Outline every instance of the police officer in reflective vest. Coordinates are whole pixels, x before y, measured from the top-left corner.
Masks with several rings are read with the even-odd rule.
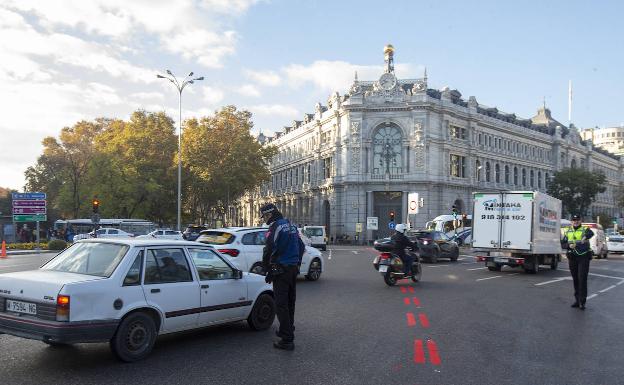
[[[575,308],[585,309],[587,293],[587,281],[590,261],[592,257],[592,251],[588,240],[595,234],[590,229],[581,225],[581,219],[579,215],[573,215],[571,221],[572,225],[564,234],[562,242],[562,246],[567,249],[567,257],[569,261],[569,268],[573,279],[574,289],[575,301],[571,306]]]
[[[266,241],[263,253],[263,267],[266,274],[265,282],[273,284],[276,308],[276,314],[280,325],[276,335],[281,339],[273,343],[275,348],[286,350],[294,350],[294,323],[296,292],[296,281],[305,247],[296,227],[283,217],[274,204],[268,203],[260,208],[262,219],[270,226],[266,234]]]

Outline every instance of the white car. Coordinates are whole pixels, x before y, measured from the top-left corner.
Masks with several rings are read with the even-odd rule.
[[[607,245],[608,252],[613,253],[624,253],[624,236],[618,234],[616,235],[609,235],[606,237]]]
[[[212,245],[216,249],[223,254],[227,255],[232,262],[241,270],[259,274],[263,274],[262,261],[262,256],[265,243],[265,235],[268,229],[267,227],[230,227],[226,228],[203,230],[197,240],[199,242]],[[302,258],[302,263],[300,269],[300,274],[304,275],[307,280],[314,281],[319,279],[324,267],[324,260],[320,251],[312,247],[306,246],[305,252]]]
[[[127,238],[134,237],[134,235],[126,232],[122,230],[114,228],[100,228],[95,232],[91,231],[90,233],[74,235],[73,241],[76,241],[84,239],[96,238],[95,234],[97,234],[97,238]]]
[[[138,236],[135,238],[140,239],[152,239],[156,238],[163,239],[180,240],[184,240],[183,236],[181,231],[177,231],[168,229],[157,229],[147,234]]]
[[[304,226],[303,231],[306,236],[310,238],[312,246],[323,250],[324,252],[327,248],[327,237],[325,229],[325,226]]]
[[[210,246],[187,241],[119,239],[89,239],[75,243],[37,270],[0,274],[0,333],[42,341],[50,345],[58,345],[87,342],[109,342],[113,353],[123,361],[130,362],[145,358],[151,351],[158,335],[218,324],[246,320],[253,330],[266,330],[273,324],[275,314],[272,287],[264,282],[264,277],[255,274],[243,273]]]

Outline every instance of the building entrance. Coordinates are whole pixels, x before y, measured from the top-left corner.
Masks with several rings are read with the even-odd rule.
[[[378,217],[378,230],[373,232],[373,238],[376,239],[387,237],[393,233],[393,230],[389,229],[389,223],[393,215],[395,224],[402,223],[402,192],[391,192],[373,192],[373,200],[374,204],[373,211],[373,216]]]

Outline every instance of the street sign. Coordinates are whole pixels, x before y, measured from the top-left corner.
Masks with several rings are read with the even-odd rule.
[[[408,215],[413,214],[418,214],[419,204],[419,198],[418,193],[408,193]]]
[[[378,230],[378,217],[367,217],[367,230]]]
[[[356,224],[356,233],[360,233],[362,232],[363,224],[359,222],[357,223]]]
[[[44,206],[36,206],[32,207],[13,207],[13,214],[46,214],[46,207]]]
[[[30,200],[43,200],[47,199],[46,193],[12,193],[12,200],[23,200],[21,199]]]
[[[30,215],[22,214],[20,215],[13,215],[13,221],[16,222],[29,222],[46,221],[47,219],[47,215],[45,214],[38,214]]]
[[[14,200],[12,201],[13,207],[22,207],[41,206],[46,206],[47,201],[45,200]]]
[[[394,221],[390,221],[388,224],[388,228],[391,230],[394,230],[396,226],[395,222]]]

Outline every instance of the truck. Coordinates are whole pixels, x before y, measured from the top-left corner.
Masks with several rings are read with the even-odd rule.
[[[525,272],[534,274],[538,273],[540,265],[548,265],[551,269],[556,270],[562,253],[560,232],[562,205],[560,200],[538,191],[511,191],[507,192],[473,192],[473,201],[472,246],[475,251],[486,254],[477,256],[477,261],[484,262],[490,271],[500,271],[504,265],[514,267],[522,266]]]

